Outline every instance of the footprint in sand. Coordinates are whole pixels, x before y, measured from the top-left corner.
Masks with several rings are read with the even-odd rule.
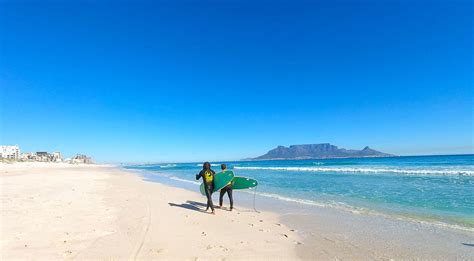
[[[162,250],[162,249],[150,249],[148,250],[152,253],[158,254],[163,251]]]
[[[228,248],[225,247],[221,245],[222,246],[218,246],[224,250],[222,251],[228,251]]]

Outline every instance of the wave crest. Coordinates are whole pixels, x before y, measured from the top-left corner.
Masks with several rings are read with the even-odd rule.
[[[423,169],[402,169],[380,168],[342,168],[320,167],[260,167],[256,166],[254,167],[234,166],[234,169],[247,170],[261,170],[284,171],[314,172],[343,172],[366,173],[389,173],[406,174],[429,175],[457,175],[474,176],[474,170],[445,170]]]

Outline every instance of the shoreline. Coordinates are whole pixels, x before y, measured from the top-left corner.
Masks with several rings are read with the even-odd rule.
[[[469,242],[474,242],[474,235],[469,227],[445,226],[430,222],[393,216],[380,213],[359,213],[338,208],[309,205],[308,207],[296,202],[285,202],[279,199],[265,197],[257,195],[259,202],[257,209],[265,211],[269,211],[279,214],[282,223],[296,230],[303,239],[303,244],[297,244],[298,257],[305,259],[316,257],[323,259],[335,258],[380,259],[400,258],[405,259],[415,258],[430,259],[436,258],[449,259],[474,259],[474,255]],[[163,183],[168,186],[184,188],[195,192],[197,188],[195,182],[167,178],[173,182],[168,181],[164,178],[158,180],[148,180],[150,182]],[[252,208],[252,193],[239,193],[234,193],[234,202],[247,208]],[[145,170],[129,169],[133,172],[147,180],[146,174],[152,172]],[[316,246],[324,246],[327,250],[316,250]],[[354,232],[353,226],[358,227]]]
[[[264,201],[259,214],[249,208],[249,199],[243,194],[236,194],[236,211],[230,212],[218,208],[215,216],[202,213],[205,198],[196,191],[161,183],[148,181],[136,171],[108,165],[39,164],[0,164],[2,211],[2,222],[1,258],[86,259],[110,258],[115,259],[159,259],[165,258],[188,259],[194,258],[215,259],[316,259],[414,259],[474,259],[473,249],[474,238],[472,234],[446,230],[427,225],[355,214],[327,208],[317,208],[313,211],[306,211],[299,206],[288,202]],[[225,197],[224,206],[229,203]]]
[[[360,215],[377,218],[385,218],[402,222],[408,222],[417,225],[435,226],[440,229],[446,229],[455,232],[459,232],[463,233],[467,232],[471,233],[474,232],[474,227],[465,224],[451,223],[434,219],[422,218],[419,216],[409,215],[405,215],[398,213],[386,213],[378,210],[362,207],[355,207],[347,205],[340,205],[324,203],[306,199],[295,198],[291,198],[281,195],[262,192],[256,192],[256,196],[261,202],[266,202],[270,205],[285,204],[287,209],[294,209],[296,206],[305,208],[324,209],[335,210],[354,215]],[[184,188],[195,193],[198,188],[194,186],[189,186],[189,184],[200,186],[200,182],[192,181],[171,176],[161,172],[157,173],[144,169],[138,169],[122,167],[125,171],[130,171],[144,178],[146,181],[158,183],[173,187]],[[252,190],[236,192],[243,193],[245,204],[242,204],[247,208],[253,208],[253,204],[250,204],[249,199],[253,194]],[[281,209],[269,208],[266,211],[277,212],[279,215],[287,213]],[[267,204],[261,204],[264,206]]]

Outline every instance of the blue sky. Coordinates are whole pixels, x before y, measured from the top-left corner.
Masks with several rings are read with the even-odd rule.
[[[0,0],[0,89],[1,112],[0,144],[20,144],[23,151],[59,150],[66,154],[85,153],[100,161],[115,162],[229,160],[261,155],[277,145],[329,142],[345,148],[360,149],[367,145],[383,151],[402,155],[460,153],[473,153],[473,99],[472,30],[473,12],[471,1],[202,1],[10,1]]]

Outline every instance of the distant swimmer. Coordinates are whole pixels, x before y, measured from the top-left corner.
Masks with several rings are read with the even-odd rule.
[[[215,173],[211,168],[211,166],[209,162],[205,162],[203,165],[203,169],[201,170],[199,174],[196,175],[196,180],[199,180],[202,176],[205,189],[205,193],[207,198],[207,205],[206,212],[210,207],[212,211],[212,214],[215,214],[215,212],[212,200],[212,194],[214,187],[214,177]]]
[[[230,201],[230,211],[232,211],[233,207],[233,202],[232,189],[233,185],[231,180],[225,187],[223,187],[220,191],[220,193],[219,204],[221,208],[223,204],[223,198],[225,194],[226,193],[227,193]],[[227,169],[227,165],[225,164],[221,164],[221,168],[222,172],[224,172],[228,171]]]

